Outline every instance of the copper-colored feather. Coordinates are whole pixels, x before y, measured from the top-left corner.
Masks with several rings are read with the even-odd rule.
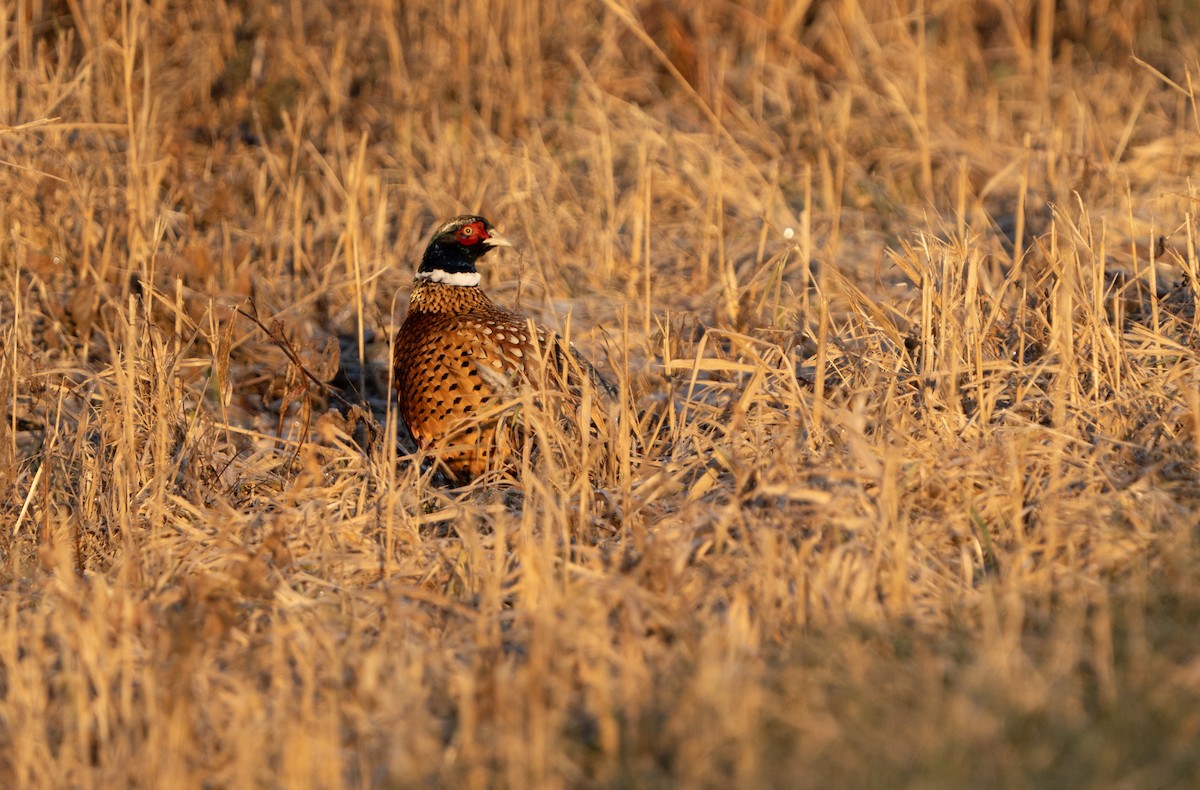
[[[569,398],[585,377],[604,395],[615,396],[615,389],[572,347],[522,315],[497,306],[479,287],[474,262],[493,246],[507,245],[482,217],[464,216],[446,222],[435,234],[415,280],[407,316],[395,337],[394,376],[401,415],[421,448],[434,450],[457,479],[467,481],[513,455],[513,433],[502,426],[502,406],[513,401],[521,387],[532,381],[558,385]]]

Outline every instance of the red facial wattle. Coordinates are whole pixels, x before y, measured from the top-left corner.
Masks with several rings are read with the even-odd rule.
[[[482,222],[472,222],[461,227],[456,233],[456,237],[461,244],[469,246],[480,242],[489,238],[485,224]]]

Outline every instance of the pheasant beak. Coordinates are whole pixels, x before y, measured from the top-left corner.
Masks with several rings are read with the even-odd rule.
[[[487,238],[483,239],[483,244],[492,247],[510,247],[514,246],[505,238],[497,232],[489,229]]]

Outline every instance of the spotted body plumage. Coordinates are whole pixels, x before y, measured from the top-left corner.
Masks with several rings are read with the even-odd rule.
[[[614,389],[576,350],[522,315],[496,305],[480,288],[475,261],[493,247],[509,245],[482,216],[461,216],[444,223],[433,236],[416,276],[408,312],[395,341],[394,374],[400,412],[421,448],[435,451],[458,480],[473,479],[513,454],[513,432],[504,428],[504,407],[519,396],[519,388],[533,381],[562,383],[563,393],[587,377],[602,395],[615,395]],[[548,366],[555,375],[546,376]]]

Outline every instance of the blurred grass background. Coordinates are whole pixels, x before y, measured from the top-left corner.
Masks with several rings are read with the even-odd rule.
[[[1199,8],[1194,1],[684,2],[230,3],[7,0],[0,15],[0,518],[0,770],[6,786],[560,787],[565,786],[1186,786],[1200,769],[1200,556],[1197,551],[1200,402],[1196,343]],[[569,335],[621,383],[637,452],[617,444],[461,491],[442,487],[408,450],[389,403],[389,346],[419,254],[435,222],[463,211],[483,212],[519,245],[484,268],[488,293]],[[355,409],[306,381],[283,347]]]

